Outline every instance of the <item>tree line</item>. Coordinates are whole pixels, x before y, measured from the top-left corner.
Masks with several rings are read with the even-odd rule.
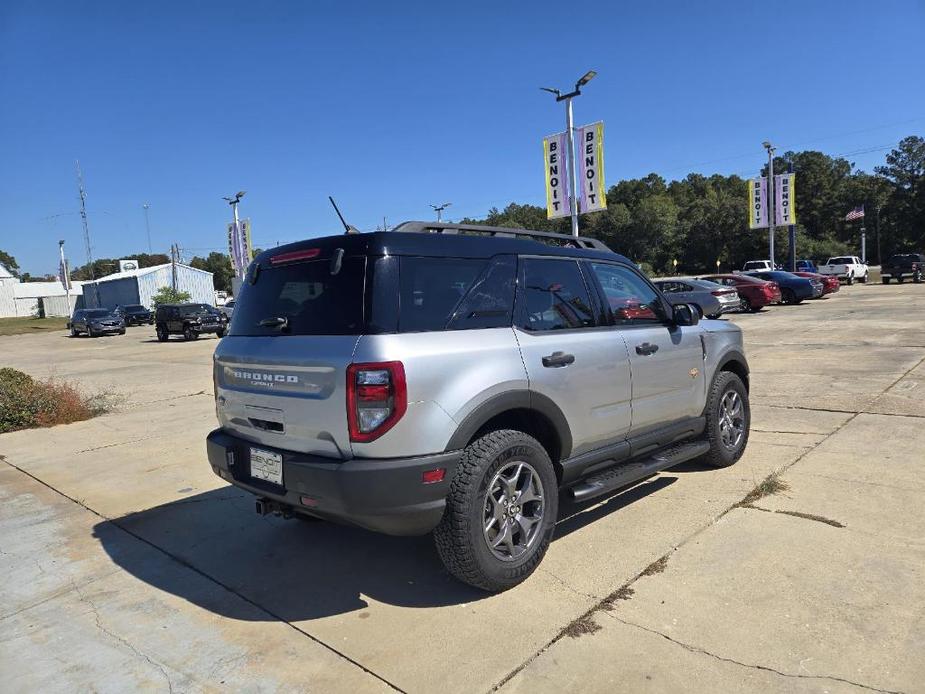
[[[579,234],[603,240],[609,247],[642,265],[647,271],[659,274],[673,272],[675,259],[678,272],[693,273],[724,269],[738,269],[746,260],[767,258],[767,229],[748,230],[746,180],[736,175],[705,175],[693,173],[681,180],[667,181],[655,172],[638,179],[621,180],[607,191],[607,210],[579,216]],[[774,159],[774,172],[786,172],[791,165],[796,174],[797,257],[824,261],[835,254],[860,254],[860,222],[845,222],[844,217],[853,207],[865,205],[868,259],[875,263],[895,252],[925,251],[925,139],[912,135],[902,140],[871,173],[856,169],[849,160],[815,151],[786,152]],[[513,202],[502,210],[493,207],[484,218],[465,218],[462,222],[570,233],[569,219],[547,220],[544,207]],[[778,259],[787,255],[787,228],[777,228],[775,238]]]

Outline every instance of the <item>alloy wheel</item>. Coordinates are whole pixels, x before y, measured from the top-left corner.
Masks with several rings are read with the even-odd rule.
[[[735,450],[740,444],[744,436],[745,426],[745,414],[743,402],[738,392],[729,389],[724,395],[719,405],[719,426],[720,438],[724,447],[730,450]]]
[[[535,543],[542,530],[545,508],[543,484],[538,473],[530,464],[522,461],[514,461],[506,464],[496,472],[488,486],[483,506],[482,523],[484,539],[493,555],[503,561],[514,561],[523,556]]]

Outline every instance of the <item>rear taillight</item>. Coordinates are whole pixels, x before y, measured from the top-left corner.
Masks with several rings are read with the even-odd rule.
[[[346,394],[349,436],[352,442],[370,442],[380,437],[395,425],[405,413],[407,406],[407,394],[404,368],[400,361],[351,364],[347,369],[347,390]]]

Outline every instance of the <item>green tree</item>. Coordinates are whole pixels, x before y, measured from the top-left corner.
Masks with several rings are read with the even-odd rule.
[[[911,136],[903,139],[886,157],[886,166],[876,167],[876,172],[885,178],[890,184],[890,193],[884,216],[887,228],[885,239],[889,245],[884,247],[884,252],[895,252],[905,250],[921,251],[925,245],[925,139],[917,136]]]
[[[19,275],[19,267],[15,258],[10,254],[0,249],[0,262],[13,276],[18,277]]]
[[[213,251],[205,258],[197,256],[193,258],[189,263],[192,267],[213,273],[213,283],[215,289],[230,292],[232,289],[232,279],[234,275],[233,269],[230,258],[225,254]]]
[[[176,290],[168,286],[161,287],[153,296],[152,300],[155,307],[162,304],[183,303],[191,300],[191,296],[189,292]]]

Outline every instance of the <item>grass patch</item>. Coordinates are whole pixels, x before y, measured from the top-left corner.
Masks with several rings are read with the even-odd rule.
[[[112,410],[116,400],[108,394],[84,395],[70,383],[50,379],[38,380],[20,371],[9,368],[0,368],[0,433],[38,427],[46,427],[86,420]]]
[[[635,593],[634,589],[628,586],[623,586],[606,597],[600,604],[601,609],[608,611],[613,611],[616,607],[616,602],[624,600],[629,600]]]
[[[838,528],[843,528],[847,526],[839,522],[819,515],[794,511],[780,510],[776,510],[775,513],[782,514],[819,522]]]
[[[65,330],[67,326],[68,318],[64,317],[37,318],[33,317],[13,317],[11,318],[0,318],[0,336],[3,336],[41,332]]]
[[[761,482],[740,501],[736,506],[739,507],[745,507],[750,506],[761,499],[771,495],[783,492],[789,490],[789,484],[780,478],[778,473],[773,473]]]
[[[648,566],[641,572],[640,576],[650,576],[664,572],[667,567],[668,561],[668,555],[666,554]]]
[[[572,622],[563,630],[563,634],[572,638],[578,638],[584,635],[591,634],[602,629],[600,625],[596,623],[591,614],[587,613]]]

